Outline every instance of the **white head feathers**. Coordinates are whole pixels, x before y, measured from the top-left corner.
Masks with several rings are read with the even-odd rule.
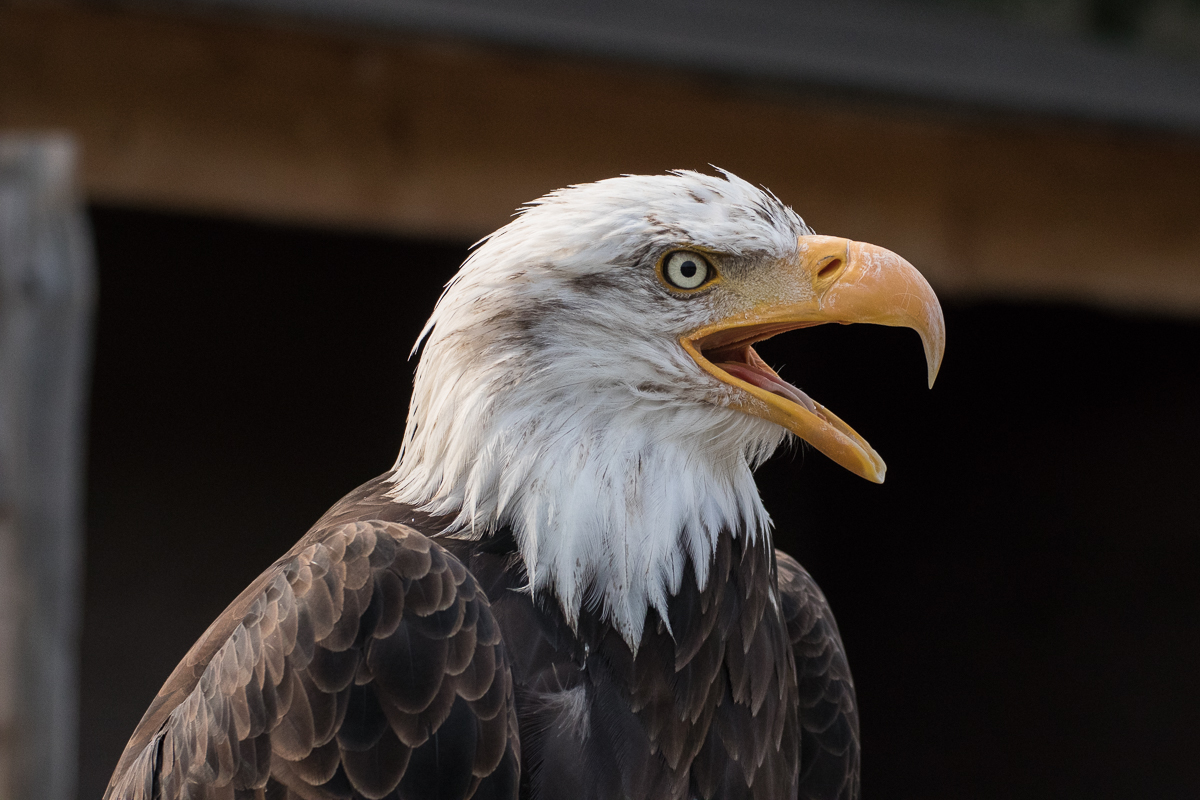
[[[779,446],[786,433],[774,424],[723,406],[730,387],[704,373],[679,345],[679,338],[723,314],[713,294],[679,297],[657,280],[654,266],[665,251],[682,246],[699,247],[751,260],[788,258],[796,252],[798,236],[811,233],[800,218],[771,195],[726,172],[720,177],[678,171],[666,176],[628,176],[556,191],[522,209],[515,220],[486,239],[470,256],[445,291],[426,327],[403,446],[394,471],[394,498],[438,514],[454,514],[456,535],[484,535],[507,524],[514,533],[534,591],[552,590],[572,623],[585,603],[598,609],[633,647],[639,641],[648,606],[666,618],[666,598],[678,590],[687,558],[703,587],[718,535],[765,536],[769,523],[751,472]]]

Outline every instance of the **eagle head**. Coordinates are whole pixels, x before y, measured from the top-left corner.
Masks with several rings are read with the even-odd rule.
[[[660,176],[627,176],[561,189],[523,207],[514,221],[480,242],[448,285],[425,328],[403,447],[391,477],[395,499],[453,519],[446,535],[486,536],[507,525],[513,532],[533,591],[553,594],[571,623],[584,608],[596,611],[636,647],[649,607],[666,620],[666,599],[677,591],[689,560],[703,588],[718,536],[768,537],[770,523],[751,474],[790,435],[797,436],[854,473],[881,483],[886,466],[869,444],[833,413],[778,376],[754,351],[753,344],[783,332],[830,322],[912,326],[923,338],[931,386],[945,346],[941,309],[928,283],[902,258],[878,247],[815,234],[798,215],[771,194],[723,171],[719,177],[682,171]]]

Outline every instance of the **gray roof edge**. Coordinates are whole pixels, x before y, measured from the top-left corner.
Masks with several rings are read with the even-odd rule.
[[[367,28],[456,37],[807,86],[1119,124],[1200,134],[1200,63],[1178,62],[1109,48],[1080,39],[1026,32],[988,18],[910,6],[901,9],[861,0],[833,3],[816,0],[713,0],[692,3],[682,15],[680,4],[662,0],[615,0],[563,3],[546,0],[133,0],[142,7],[237,11],[336,23]]]

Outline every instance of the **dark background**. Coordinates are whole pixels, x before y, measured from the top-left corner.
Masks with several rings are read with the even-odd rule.
[[[865,793],[868,798],[1194,798],[1200,796],[1197,659],[1200,654],[1200,538],[1198,534],[1200,325],[1064,306],[945,300],[949,347],[937,387],[927,392],[920,343],[909,330],[834,326],[795,333],[760,347],[765,358],[856,427],[888,461],[888,482],[873,486],[803,448],[777,457],[760,471],[760,485],[778,526],[778,544],[799,557],[822,585],[836,610],[857,682],[862,712]],[[466,242],[435,243],[96,206],[92,212],[100,269],[100,303],[90,427],[80,798],[98,798],[124,743],[160,684],[214,616],[340,496],[391,465],[399,446],[414,363],[405,357],[443,285],[466,253]]]

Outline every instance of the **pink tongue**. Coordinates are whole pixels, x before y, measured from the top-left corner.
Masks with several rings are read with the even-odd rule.
[[[811,412],[817,413],[816,405],[810,397],[798,388],[784,381],[777,376],[757,371],[748,365],[740,362],[727,362],[716,365],[726,372],[746,382],[770,392],[787,398],[804,407]]]

